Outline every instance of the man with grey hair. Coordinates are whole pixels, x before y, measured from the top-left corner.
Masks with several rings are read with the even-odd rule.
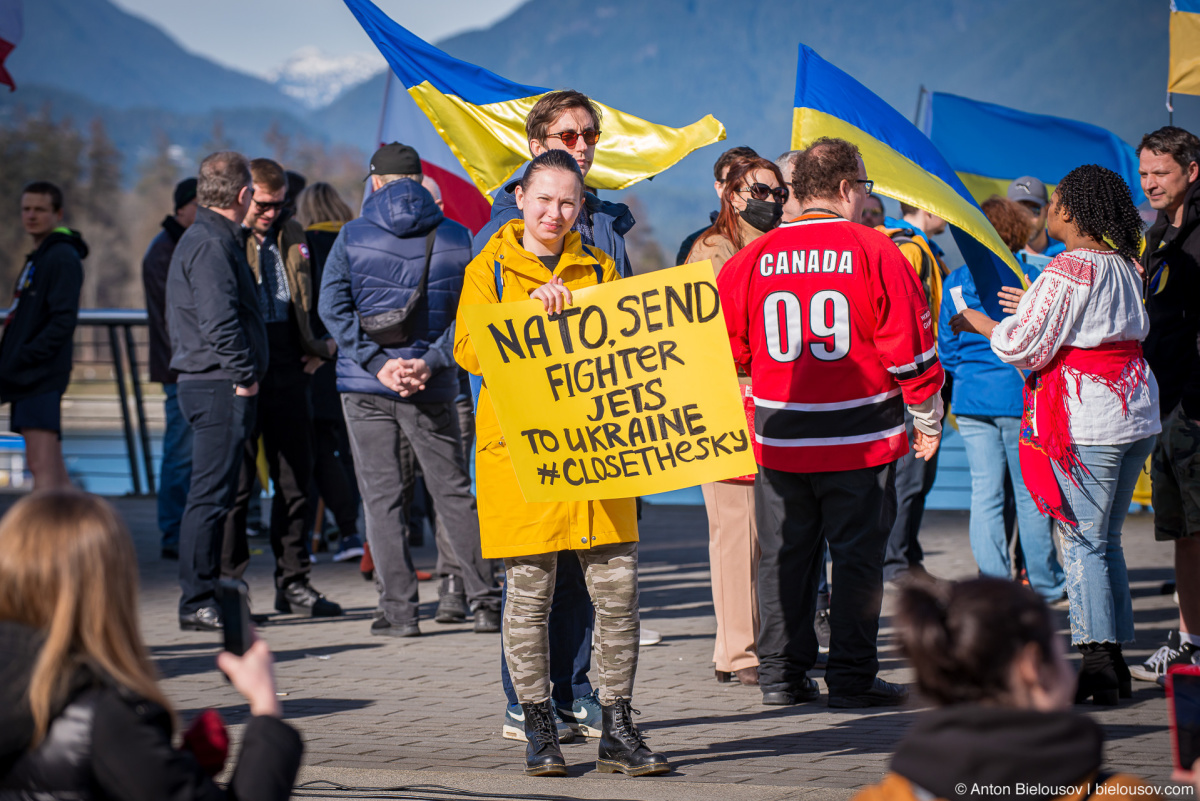
[[[802,151],[796,150],[788,150],[779,156],[775,161],[783,176],[784,185],[790,188],[792,180],[794,167],[793,162],[794,157]],[[800,204],[800,200],[796,198],[794,193],[789,191],[787,200],[784,202],[782,220],[786,222],[799,217],[803,210]]]
[[[180,627],[185,630],[218,630],[224,627],[214,593],[220,572],[224,522],[232,507],[243,445],[255,422],[257,389],[267,367],[267,336],[245,250],[242,222],[252,201],[250,163],[239,153],[224,151],[207,156],[200,166],[197,190],[198,208],[195,221],[182,235],[171,258],[166,287],[167,318],[173,356],[169,367],[179,374],[177,396],[181,410],[193,431],[192,479],[180,530]]]

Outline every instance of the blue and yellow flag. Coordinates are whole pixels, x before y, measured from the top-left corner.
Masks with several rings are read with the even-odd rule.
[[[956,242],[971,271],[986,310],[998,320],[1002,314],[995,296],[1001,285],[1026,285],[1020,269],[1011,253],[950,166],[927,137],[887,103],[805,45],[800,45],[793,120],[792,147],[801,150],[823,135],[847,140],[858,146],[868,173],[880,193],[942,217],[951,227]]]
[[[550,90],[514,83],[485,69],[449,56],[391,20],[368,0],[344,0],[394,72],[476,184],[484,193],[495,190],[531,157],[523,121],[534,104]],[[654,124],[597,102],[603,116],[601,138],[586,183],[598,189],[622,189],[665,170],[696,149],[726,138],[724,126],[710,115],[682,129]]]
[[[1168,92],[1176,92],[1184,94],[1200,94],[1200,0],[1172,0],[1169,27],[1169,59]]]
[[[1011,180],[1028,175],[1041,179],[1050,191],[1070,171],[1083,164],[1097,164],[1112,170],[1122,177],[1129,186],[1135,205],[1145,201],[1138,173],[1138,160],[1134,148],[1112,133],[1097,126],[1062,118],[1033,114],[944,93],[931,93],[925,129],[930,139],[977,201],[981,202],[993,194],[1004,196]]]

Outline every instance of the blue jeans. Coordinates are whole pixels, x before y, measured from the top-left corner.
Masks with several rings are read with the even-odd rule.
[[[1048,601],[1059,600],[1065,587],[1065,576],[1056,554],[1052,537],[1052,520],[1040,514],[1022,479],[1018,453],[1020,417],[981,417],[959,415],[957,419],[970,468],[972,487],[969,532],[972,551],[982,576],[1012,578],[1012,568],[1007,542],[1004,516],[1006,473],[1010,476],[1014,490],[1019,530],[1019,544],[1031,587]]]
[[[1127,571],[1121,541],[1121,529],[1129,508],[1138,476],[1154,446],[1157,437],[1152,436],[1132,443],[1078,447],[1080,458],[1091,474],[1077,475],[1078,487],[1054,467],[1064,500],[1079,522],[1078,534],[1062,529],[1072,644],[1096,642],[1130,642],[1134,640],[1133,614]]]
[[[571,551],[559,552],[554,593],[547,625],[549,638],[549,668],[553,699],[558,706],[569,707],[575,699],[591,694],[593,689],[587,676],[591,662],[594,609],[578,557]],[[502,648],[501,659],[503,688],[509,705],[516,705],[518,701]],[[505,582],[503,604],[507,605],[507,582]]]
[[[157,499],[158,526],[162,535],[162,546],[178,548],[180,526],[187,500],[191,476],[192,454],[192,430],[179,407],[177,396],[178,384],[163,384],[165,396],[164,407],[166,425],[162,442],[162,452]]]

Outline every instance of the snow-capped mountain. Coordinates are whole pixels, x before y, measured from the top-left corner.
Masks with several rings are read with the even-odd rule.
[[[381,71],[385,66],[384,60],[377,54],[360,53],[342,56],[331,56],[314,47],[305,47],[297,51],[282,65],[270,74],[270,78],[282,92],[301,101],[307,107],[313,109],[320,108],[330,103],[344,91]]]

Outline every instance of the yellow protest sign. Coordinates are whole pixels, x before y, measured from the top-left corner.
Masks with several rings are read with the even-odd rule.
[[[756,472],[750,435],[710,262],[703,261],[575,291],[573,304],[560,315],[546,315],[540,301],[472,305],[462,310],[526,502],[609,499],[662,492]]]

